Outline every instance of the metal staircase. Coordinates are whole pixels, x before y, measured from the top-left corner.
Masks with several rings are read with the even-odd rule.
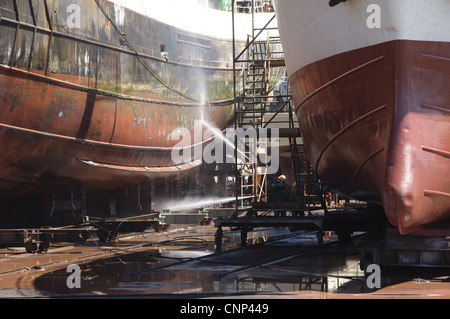
[[[246,129],[253,129],[256,133],[255,138],[249,137],[238,144],[243,146],[237,157],[239,182],[236,190],[240,197],[250,196],[253,202],[266,202],[268,197],[268,182],[267,165],[259,159],[269,152],[268,137],[262,137],[258,135],[259,130],[265,128],[269,125],[277,124],[286,127],[294,127],[293,123],[289,124],[293,117],[286,118],[282,121],[278,121],[276,114],[290,112],[290,96],[284,96],[281,100],[273,95],[273,89],[276,83],[271,83],[271,79],[276,78],[275,73],[282,73],[285,63],[280,39],[278,35],[273,36],[269,30],[264,37],[259,37],[263,31],[268,31],[269,22],[264,28],[253,27],[252,35],[248,35],[246,47],[236,59],[237,63],[242,63],[241,86],[237,102],[235,127]],[[240,205],[243,206],[244,201],[242,199]]]
[[[242,129],[246,132],[254,132],[253,136],[247,135],[241,140],[236,142],[236,146],[241,147],[236,153],[235,164],[236,173],[235,182],[236,207],[245,205],[269,202],[270,189],[280,176],[280,173],[268,172],[268,164],[266,160],[271,155],[270,142],[270,132],[279,132],[278,138],[283,149],[283,158],[290,158],[292,162],[292,172],[288,177],[296,201],[301,204],[312,202],[309,193],[314,187],[308,184],[315,181],[314,172],[304,153],[302,140],[299,134],[298,122],[293,107],[292,99],[285,70],[285,63],[283,50],[277,27],[271,27],[275,15],[262,27],[256,26],[254,17],[258,0],[246,1],[253,9],[248,12],[253,14],[252,31],[248,36],[245,47],[234,56],[235,65],[239,65],[242,71],[240,77],[235,78],[235,129]],[[234,12],[238,12],[239,8],[235,2]]]
[[[242,77],[242,87],[236,114],[237,123],[237,127],[257,130],[263,127],[263,121],[267,106],[269,102],[269,86],[268,82],[270,69],[268,69],[266,63],[268,43],[261,41],[253,41],[249,36],[248,43],[250,44],[248,54],[248,59],[244,65]],[[240,197],[251,196],[254,202],[267,201],[267,174],[265,168],[258,160],[259,153],[267,150],[267,140],[255,137],[252,139],[250,136],[240,143],[243,147],[239,160],[240,192]]]

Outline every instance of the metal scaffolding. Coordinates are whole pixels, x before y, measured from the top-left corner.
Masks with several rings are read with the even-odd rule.
[[[275,19],[274,13],[263,27],[255,25],[255,13],[260,12],[261,1],[254,0],[246,2],[248,13],[252,15],[252,34],[248,34],[246,44],[243,50],[237,54],[234,24],[236,12],[243,12],[235,0],[232,7],[233,21],[233,65],[235,72],[234,80],[235,114],[234,129],[255,130],[257,133],[257,141],[249,137],[239,141],[235,137],[235,184],[236,208],[243,208],[244,204],[243,198],[251,197],[253,205],[260,203],[266,203],[270,200],[268,186],[271,179],[277,179],[276,174],[267,174],[267,161],[261,161],[270,151],[269,139],[264,135],[258,135],[260,131],[277,129],[281,140],[287,141],[292,162],[292,190],[296,195],[297,201],[312,203],[310,194],[313,188],[310,184],[314,181],[312,169],[304,153],[296,116],[292,104],[292,99],[285,69],[284,54],[277,27],[272,26]],[[237,66],[243,71],[237,76]]]

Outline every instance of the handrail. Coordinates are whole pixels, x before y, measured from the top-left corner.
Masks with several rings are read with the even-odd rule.
[[[247,44],[247,45],[235,59],[235,61],[240,62],[239,59],[244,53],[245,51],[249,49],[249,48],[255,41],[259,36],[266,28],[275,18],[276,16],[274,15],[258,33],[252,40],[251,42]]]

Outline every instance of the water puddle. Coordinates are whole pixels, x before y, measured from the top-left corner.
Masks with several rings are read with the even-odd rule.
[[[66,282],[69,275],[65,269],[43,274],[34,280],[36,290],[53,295],[91,295],[95,294],[116,295],[138,295],[195,294],[199,293],[222,294],[266,292],[271,293],[287,293],[308,290],[327,292],[351,291],[361,292],[364,286],[361,280],[363,274],[359,269],[359,256],[357,251],[348,255],[337,252],[302,253],[305,247],[318,244],[315,235],[306,234],[263,245],[251,245],[244,249],[234,249],[240,245],[240,234],[225,233],[224,253],[215,254],[213,242],[205,242],[201,245],[196,242],[177,241],[177,245],[157,248],[152,247],[144,251],[129,253],[119,253],[113,257],[81,264],[81,288],[69,289]],[[267,241],[270,236],[288,234],[289,230],[277,229],[272,233],[263,231],[249,236],[249,242]]]
[[[81,271],[81,287],[70,289],[67,284],[70,273],[64,268],[53,271],[36,274],[33,279],[34,293],[45,296],[110,295],[133,296],[143,296],[209,294],[213,295],[248,294],[287,294],[309,291],[342,294],[360,294],[374,292],[367,288],[366,279],[359,266],[360,258],[360,251],[357,246],[323,246],[319,249],[314,233],[302,233],[272,242],[271,238],[289,234],[289,230],[281,229],[249,234],[248,241],[256,243],[243,249],[237,249],[241,243],[239,233],[225,233],[224,252],[216,253],[212,238],[195,241],[193,237],[182,240],[178,239],[160,246],[146,247],[134,252],[118,251],[114,256],[99,260],[93,260],[79,264]],[[382,287],[388,287],[396,283],[393,279],[382,282]],[[257,241],[266,243],[258,246]]]
[[[213,251],[163,251],[160,255],[153,252],[135,254],[94,262],[82,265],[82,272],[81,289],[68,289],[66,283],[68,275],[64,269],[40,276],[35,281],[36,288],[51,294],[88,294],[135,295],[144,294],[148,295],[173,294],[212,293],[229,294],[247,292],[263,292],[281,293],[308,290],[327,292],[339,292],[339,290],[362,292],[363,286],[360,281],[353,279],[363,276],[359,270],[357,256],[350,256],[344,259],[337,256],[310,256],[298,257],[291,260],[262,267],[256,267],[246,270],[241,269],[246,266],[246,260],[212,261],[197,261],[191,264],[188,259],[214,255]],[[333,266],[328,269],[323,268],[324,263]],[[184,263],[169,267],[175,263],[184,260]]]

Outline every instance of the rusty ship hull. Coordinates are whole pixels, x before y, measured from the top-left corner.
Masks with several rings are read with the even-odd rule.
[[[205,120],[224,130],[233,120],[233,94],[232,39],[212,30],[213,26],[203,26],[202,33],[183,28],[147,14],[145,7],[133,8],[138,4],[124,1],[83,1],[77,5],[69,1],[23,1],[1,0],[0,8],[0,199],[27,195],[48,194],[77,186],[87,191],[118,189],[147,182],[173,179],[191,174],[202,164],[194,148],[205,144],[209,140],[194,140],[194,132],[198,121]],[[173,159],[173,151],[191,154],[188,160],[180,162]],[[193,139],[180,146],[180,130],[190,132]],[[231,13],[206,10],[210,18]],[[173,8],[163,16],[171,17],[184,8]],[[156,1],[148,1],[147,5],[156,5]],[[250,16],[244,17],[251,24]]]
[[[374,1],[381,16],[381,24],[375,28],[369,27],[373,12],[362,2],[346,2],[330,8],[327,1],[303,1],[301,5],[285,0],[276,2],[277,15],[298,118],[306,151],[318,175],[329,188],[347,196],[383,205],[387,218],[402,234],[447,225],[450,215],[450,90],[450,40],[448,36],[450,25],[446,17],[450,11],[449,2],[435,1],[425,4],[415,1]]]
[[[100,94],[95,90],[84,92],[78,87],[43,76],[31,75],[25,70],[8,67],[1,67],[1,89],[12,93],[4,95],[3,102],[10,107],[4,109],[0,126],[3,154],[0,161],[2,169],[2,196],[9,196],[54,191],[68,186],[81,185],[87,190],[119,188],[128,185],[135,185],[163,178],[173,178],[201,164],[199,160],[193,159],[185,163],[177,163],[172,160],[172,152],[176,147],[171,142],[169,134],[181,126],[177,113],[186,121],[194,123],[205,108],[200,106],[188,106],[180,112],[180,103],[158,103],[158,101],[135,101],[131,103],[127,98]],[[210,120],[222,126],[226,126],[232,115],[229,105],[215,107],[209,111]],[[194,144],[183,149],[184,152],[193,152]],[[33,112],[26,112],[33,108]]]

